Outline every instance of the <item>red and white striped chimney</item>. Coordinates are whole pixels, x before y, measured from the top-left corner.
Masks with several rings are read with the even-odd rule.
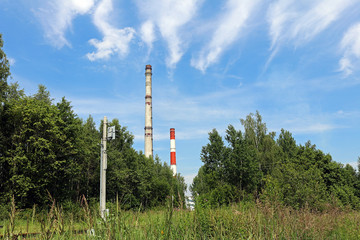
[[[176,166],[176,153],[175,136],[175,130],[174,128],[170,128],[170,167],[173,172],[173,176],[176,176],[177,171]]]

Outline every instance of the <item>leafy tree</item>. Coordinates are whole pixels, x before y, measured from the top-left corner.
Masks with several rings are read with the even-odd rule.
[[[0,34],[0,110],[2,110],[4,103],[7,90],[7,80],[10,75],[10,65],[5,53],[2,48],[4,43],[2,38],[2,34]]]
[[[225,170],[228,183],[236,187],[239,191],[245,190],[245,192],[250,193],[254,191],[257,187],[261,178],[261,174],[258,168],[259,163],[257,156],[256,149],[246,141],[241,132],[242,131],[236,131],[232,125],[230,125],[226,131],[227,135],[226,134],[225,138],[230,145],[228,157],[225,162]]]
[[[281,129],[281,134],[280,132],[279,136],[277,140],[277,143],[280,147],[283,153],[285,153],[287,158],[294,158],[296,155],[298,150],[295,139],[293,138],[291,133],[290,132],[283,129]]]
[[[184,204],[184,195],[186,190],[186,186],[183,178],[179,174],[175,179],[172,175],[172,172],[167,164],[160,164],[160,159],[156,156],[154,160],[151,158],[147,158],[141,153],[136,152],[132,147],[134,137],[128,132],[126,127],[122,127],[116,118],[109,123],[109,126],[115,126],[116,132],[116,139],[110,141],[107,146],[108,158],[107,181],[107,195],[108,199],[114,199],[118,195],[122,202],[124,208],[137,208],[141,206],[146,208],[165,204],[166,197],[170,195],[174,195],[174,204],[179,205]]]
[[[82,173],[80,149],[84,146],[80,146],[81,141],[82,121],[77,116],[72,109],[70,102],[63,97],[61,101],[56,104],[57,112],[57,120],[55,124],[61,134],[57,142],[53,142],[54,149],[58,166],[57,170],[62,173],[56,181],[54,192],[54,196],[67,196],[75,199],[80,193],[81,171]],[[50,93],[44,90],[43,86],[39,86],[39,91],[35,96],[35,98],[49,103],[50,97]]]
[[[101,137],[100,132],[96,129],[96,125],[92,116],[90,115],[87,119],[82,125],[81,130],[79,134],[79,163],[81,171],[80,170],[79,183],[80,195],[84,194],[87,199],[94,198],[99,196],[99,192],[100,164],[100,141]]]
[[[214,179],[219,181],[223,179],[224,177],[224,163],[228,153],[221,136],[219,134],[216,129],[213,129],[209,134],[209,143],[205,146],[202,148],[201,155],[201,159],[204,163],[204,169],[207,174],[213,174]]]
[[[270,197],[269,199],[278,201],[282,204],[296,208],[302,208],[306,206],[321,209],[323,203],[327,200],[326,187],[321,177],[321,171],[316,168],[303,169],[302,167],[293,163],[286,163],[276,170],[273,175],[268,177],[263,196]]]
[[[62,134],[56,126],[57,113],[56,107],[51,105],[47,99],[43,101],[39,101],[32,97],[24,97],[12,103],[9,110],[10,121],[12,125],[13,132],[9,140],[9,146],[6,155],[6,159],[10,167],[10,176],[8,187],[8,194],[14,194],[20,202],[26,205],[26,203],[37,203],[42,202],[46,197],[46,189],[51,189],[50,187],[54,174],[54,169],[59,167],[52,143],[57,141]]]
[[[266,124],[262,122],[262,117],[257,111],[256,114],[250,114],[244,119],[240,120],[246,132],[237,131],[231,124],[227,129],[225,139],[229,145],[225,147],[221,137],[215,129],[209,133],[209,143],[202,148],[201,159],[204,163],[190,188],[191,192],[198,202],[216,206],[243,199],[246,194],[259,193],[255,196],[267,201],[278,203],[296,208],[301,208],[308,206],[314,209],[322,209],[326,203],[335,201],[339,204],[360,208],[360,174],[349,165],[344,166],[333,161],[329,154],[325,154],[309,141],[302,145],[297,145],[291,133],[282,129],[276,141],[274,132],[267,133]]]
[[[69,101],[64,98],[58,103],[54,104],[45,86],[40,85],[37,93],[32,96],[26,96],[17,83],[8,86],[7,80],[10,75],[9,61],[2,49],[3,45],[2,36],[0,33],[0,204],[9,200],[11,195],[15,196],[17,204],[22,207],[27,207],[35,204],[44,205],[48,199],[48,191],[57,201],[74,200],[84,193],[89,198],[99,198],[99,177],[100,143],[102,127],[97,131],[95,122],[91,116],[84,122],[75,114]],[[143,206],[150,207],[164,204],[167,197],[172,194],[175,205],[184,205],[186,185],[183,177],[178,174],[175,179],[170,168],[166,164],[162,164],[158,158],[152,159],[147,158],[141,153],[136,152],[132,147],[134,136],[119,124],[119,120],[115,119],[108,125],[117,127],[116,140],[108,142],[108,199],[114,199],[118,194],[128,208]]]
[[[6,108],[5,103],[6,105],[6,97],[8,85],[7,80],[10,75],[10,65],[5,53],[2,48],[4,43],[2,38],[2,34],[0,34],[0,192],[5,191],[6,184],[5,184],[8,177],[8,167],[5,161],[4,155],[6,147],[6,132],[7,130],[6,125],[7,121],[4,113]],[[2,201],[1,198],[0,196],[0,201]]]
[[[259,168],[260,172],[264,175],[271,174],[277,163],[279,158],[279,151],[278,147],[275,142],[274,138],[276,133],[272,132],[268,133],[267,130],[266,124],[262,122],[262,118],[259,112],[257,110],[255,114],[250,113],[245,119],[240,119],[241,123],[244,127],[245,131],[245,139],[247,143],[255,147],[259,164]]]

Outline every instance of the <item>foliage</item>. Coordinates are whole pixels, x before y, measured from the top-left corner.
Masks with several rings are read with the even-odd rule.
[[[46,196],[47,191],[59,202],[70,200],[76,201],[83,193],[89,199],[99,197],[99,146],[101,131],[96,130],[95,122],[91,116],[84,122],[73,112],[70,102],[63,98],[58,104],[53,104],[50,94],[44,86],[39,86],[38,92],[32,96],[26,96],[21,92],[17,95],[12,92],[12,98],[8,101],[5,113],[7,129],[4,134],[8,138],[3,153],[1,169],[4,177],[3,190],[0,195],[4,202],[13,194],[20,207],[30,207],[34,204],[45,205],[48,201]],[[134,137],[127,131],[126,127],[121,126],[118,120],[114,119],[109,124],[117,129],[116,139],[108,142],[107,197],[114,200],[119,195],[124,208],[151,207],[165,204],[166,197],[176,190],[176,205],[183,204],[186,187],[183,179],[180,175],[174,180],[170,169],[166,164],[162,164],[158,158],[147,158],[141,153],[136,152],[132,147]],[[17,91],[12,87],[13,92]]]
[[[110,213],[105,222],[101,219],[95,205],[88,205],[85,198],[81,205],[75,207],[76,212],[66,210],[60,205],[52,203],[45,212],[36,212],[33,222],[31,214],[21,213],[14,214],[13,219],[9,215],[8,220],[0,222],[4,227],[0,233],[4,237],[10,239],[28,238],[33,239],[157,239],[360,239],[360,230],[358,226],[360,221],[360,212],[348,209],[341,210],[335,206],[330,206],[322,213],[314,212],[307,208],[296,210],[289,207],[277,206],[266,203],[243,201],[239,203],[215,208],[197,204],[194,211],[182,210],[177,210],[172,207],[171,199],[167,198],[167,207],[155,210],[147,210],[142,212],[137,210],[124,211],[116,204],[110,206]],[[82,209],[80,217],[76,219],[71,217],[78,212],[77,207]],[[13,222],[15,227],[11,233],[10,226]]]
[[[262,122],[262,117],[257,111],[256,114],[250,114],[244,119],[240,120],[244,128],[244,132],[237,130],[231,125],[229,125],[224,138],[227,142],[227,147],[218,132],[214,128],[209,134],[209,143],[202,148],[201,157],[204,164],[200,169],[192,184],[190,189],[197,203],[212,206],[217,206],[254,197],[261,200],[292,207],[296,209],[308,207],[322,211],[329,202],[335,202],[340,206],[350,206],[356,209],[360,209],[360,174],[349,165],[344,166],[333,161],[329,154],[325,154],[309,141],[302,145],[297,145],[291,133],[282,129],[277,140],[274,132],[267,133],[266,124]]]
[[[10,67],[9,62],[6,57],[6,55],[2,48],[4,43],[2,38],[2,34],[0,34],[0,192],[3,192],[5,188],[5,182],[8,176],[9,175],[3,173],[7,171],[5,164],[4,156],[4,152],[6,141],[6,137],[5,133],[6,129],[6,118],[4,112],[6,105],[7,99],[8,85],[7,80],[10,75]],[[1,196],[0,201],[1,203]]]
[[[55,104],[45,86],[40,85],[36,94],[27,97],[17,83],[8,85],[6,79],[10,76],[9,63],[2,49],[3,42],[0,34],[0,164],[0,204],[6,208],[13,195],[19,208],[31,207],[35,204],[41,207],[49,205],[48,193],[60,203],[75,202],[83,195],[88,199],[97,200],[99,196],[100,150],[100,139],[102,135],[102,122],[98,131],[94,120],[91,116],[85,121],[81,120],[74,112],[70,102],[63,98]],[[108,125],[116,128],[116,139],[108,142],[107,199],[114,201],[118,195],[124,209],[139,208],[144,209],[166,204],[167,196],[174,194],[174,206],[184,206],[186,185],[182,176],[173,177],[169,166],[160,162],[159,158],[147,158],[132,147],[134,136],[114,118]]]

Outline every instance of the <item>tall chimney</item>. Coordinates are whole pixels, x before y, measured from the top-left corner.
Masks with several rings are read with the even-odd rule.
[[[176,153],[175,136],[175,130],[174,128],[170,128],[170,167],[173,172],[173,176],[175,177],[177,173],[176,164]]]
[[[146,65],[145,72],[146,81],[145,88],[146,86],[145,105],[145,143],[144,152],[146,157],[153,157],[153,137],[152,116],[152,66],[150,65]]]

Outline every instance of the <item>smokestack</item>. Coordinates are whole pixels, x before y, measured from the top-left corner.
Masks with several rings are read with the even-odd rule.
[[[146,157],[153,157],[153,137],[152,116],[152,66],[150,65],[146,65],[145,72],[145,85],[146,89],[145,102],[145,129],[144,127],[145,133],[145,141],[144,152]]]
[[[176,164],[176,153],[175,136],[175,130],[174,128],[170,128],[170,168],[171,168],[173,172],[173,176],[175,177],[177,173]]]

